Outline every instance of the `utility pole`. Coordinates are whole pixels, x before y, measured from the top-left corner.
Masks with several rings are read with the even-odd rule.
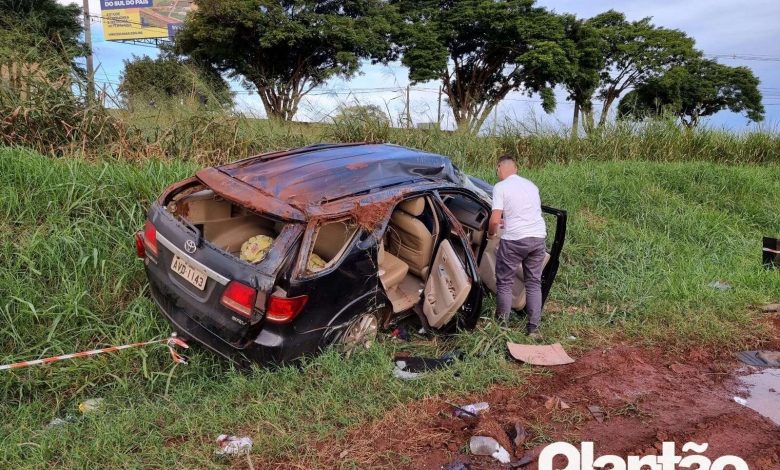
[[[438,97],[437,118],[437,122],[438,130],[441,130],[441,115],[442,93],[442,87],[440,84],[439,88]]]
[[[83,0],[83,25],[85,37],[85,42],[88,49],[86,58],[87,80],[87,99],[89,103],[94,99],[95,95],[94,70],[92,50],[91,21],[91,17],[89,7],[89,0]]]
[[[411,128],[412,127],[412,123],[410,111],[410,85],[407,85],[406,94],[406,112],[407,124],[407,128]]]

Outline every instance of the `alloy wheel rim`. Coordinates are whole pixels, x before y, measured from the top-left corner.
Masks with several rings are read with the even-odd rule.
[[[366,349],[370,347],[377,334],[378,328],[378,321],[375,315],[369,314],[364,314],[350,326],[344,337],[343,344],[345,351],[349,354],[361,346],[364,346]]]

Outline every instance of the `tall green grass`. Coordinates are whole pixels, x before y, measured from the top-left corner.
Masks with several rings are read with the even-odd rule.
[[[522,383],[529,369],[508,362],[503,342],[523,339],[519,322],[509,329],[500,328],[488,317],[493,301],[488,299],[477,331],[407,345],[386,340],[349,360],[330,352],[299,367],[237,372],[195,347],[190,366],[173,366],[163,346],[0,373],[0,468],[216,468],[225,466],[213,458],[214,440],[219,433],[249,434],[255,441],[254,453],[269,459],[293,452],[305,452],[312,439],[340,436],[347,427],[378,416],[394,405],[437,394],[455,395],[480,390],[494,382]],[[780,192],[780,165],[738,166],[704,162],[586,161],[522,170],[540,186],[544,202],[570,211],[570,224],[560,272],[542,325],[548,341],[561,340],[574,352],[615,337],[679,348],[701,345],[726,349],[758,345],[766,335],[750,305],[778,299],[780,276],[760,266],[760,236],[780,232],[777,196]],[[147,160],[135,164],[112,158],[91,162],[74,159],[51,159],[25,150],[0,148],[0,363],[70,352],[94,347],[164,337],[170,330],[148,297],[141,264],[135,260],[130,236],[142,224],[145,208],[166,184],[188,176],[198,167],[194,162]],[[468,355],[453,371],[442,371],[411,383],[391,378],[390,354],[398,348],[431,355],[458,348]],[[454,135],[442,149],[483,177],[491,178],[492,166],[481,165],[467,155],[478,153],[477,145],[456,151],[457,144],[477,141]],[[50,430],[45,425],[56,415],[75,414],[78,401],[94,397],[106,398],[105,410]],[[714,280],[728,281],[734,288],[723,293],[706,286]]]
[[[734,164],[771,164],[780,162],[780,135],[775,132],[752,131],[739,134],[706,128],[689,131],[668,122],[633,123],[623,122],[612,124],[603,130],[574,140],[564,128],[558,131],[527,129],[514,122],[485,136],[429,130],[391,128],[387,122],[359,116],[318,124],[288,123],[258,119],[216,106],[205,106],[192,99],[135,99],[132,104],[109,110],[94,102],[88,103],[72,94],[70,88],[87,86],[82,79],[73,75],[71,87],[52,82],[45,76],[31,75],[26,77],[25,87],[0,79],[0,144],[27,147],[49,155],[80,155],[93,158],[109,155],[131,161],[143,161],[148,159],[185,160],[201,165],[222,163],[258,153],[322,142],[388,141],[450,156],[461,166],[472,169],[492,164],[499,155],[509,153],[527,166],[580,161],[653,161],[662,162],[703,161]]]

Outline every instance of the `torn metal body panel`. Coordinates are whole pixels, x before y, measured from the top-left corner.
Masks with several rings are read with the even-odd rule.
[[[239,364],[288,362],[340,342],[349,330],[350,341],[364,344],[364,338],[355,338],[355,332],[374,330],[354,327],[370,323],[367,316],[386,319],[410,310],[419,311],[424,324],[444,333],[475,326],[480,315],[483,293],[480,263],[487,246],[487,225],[492,187],[459,171],[447,157],[398,146],[382,144],[322,144],[250,157],[231,164],[200,170],[192,177],[169,186],[149,209],[146,227],[136,234],[136,247],[145,264],[153,299],[178,333]],[[560,219],[547,272],[547,291],[555,275],[565,228],[565,211]],[[258,239],[266,240],[262,254],[248,262],[239,258],[245,244]]]

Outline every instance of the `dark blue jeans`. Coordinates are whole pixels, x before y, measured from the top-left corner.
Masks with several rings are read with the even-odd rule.
[[[534,328],[539,326],[541,319],[542,300],[541,283],[541,278],[546,249],[544,238],[525,238],[518,240],[500,240],[496,260],[497,315],[505,317],[509,315],[512,303],[512,289],[516,273],[522,264],[526,294],[526,311],[528,315],[529,328]]]

